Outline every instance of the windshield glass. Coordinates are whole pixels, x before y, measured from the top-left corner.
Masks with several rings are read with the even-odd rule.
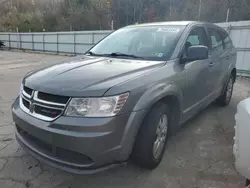
[[[135,58],[149,60],[168,60],[171,56],[175,47],[180,34],[184,28],[184,26],[149,26],[147,27],[136,27],[124,28],[116,31],[107,37],[91,49],[89,52],[90,55],[107,56],[119,57],[124,58],[130,58],[134,59]]]

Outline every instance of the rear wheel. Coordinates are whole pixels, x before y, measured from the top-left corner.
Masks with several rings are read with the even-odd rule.
[[[226,88],[222,94],[217,100],[217,103],[223,106],[225,106],[229,104],[232,96],[234,83],[234,79],[233,75],[231,75],[227,83]]]
[[[170,121],[171,118],[170,113],[168,106],[165,103],[159,102],[155,104],[145,118],[140,128],[133,151],[131,156],[133,161],[137,164],[142,167],[151,169],[156,168],[162,159],[164,152],[166,143],[169,135]]]

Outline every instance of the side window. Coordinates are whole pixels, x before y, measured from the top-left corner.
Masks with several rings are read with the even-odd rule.
[[[222,39],[223,41],[223,45],[224,49],[229,49],[233,48],[233,45],[231,40],[229,36],[226,32],[221,32]]]
[[[209,36],[210,40],[211,54],[213,54],[218,53],[223,51],[223,44],[221,36],[218,31],[217,31],[214,29],[209,28],[208,31]]]
[[[185,46],[185,54],[187,54],[187,51],[189,47],[194,46],[201,45],[208,46],[208,42],[205,30],[203,27],[197,27],[192,30],[191,31],[186,41]]]

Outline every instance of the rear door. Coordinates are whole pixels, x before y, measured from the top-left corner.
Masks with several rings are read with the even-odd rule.
[[[222,65],[222,72],[221,72],[223,79],[222,83],[226,83],[226,82],[228,78],[228,71],[227,71],[230,67],[230,66],[235,64],[237,56],[236,55],[237,53],[235,47],[234,47],[232,42],[227,32],[223,30],[221,30],[220,33],[221,34],[223,43],[224,51]]]
[[[225,57],[225,52],[223,47],[223,43],[221,35],[217,29],[212,27],[207,29],[208,33],[209,43],[209,52],[211,61],[208,67],[210,76],[209,79],[211,80],[210,84],[211,92],[212,93],[218,94],[221,90],[223,85],[223,73],[222,75],[223,69],[223,61]]]

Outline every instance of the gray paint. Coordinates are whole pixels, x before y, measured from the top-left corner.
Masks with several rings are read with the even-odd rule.
[[[58,95],[63,95],[71,97],[89,97],[110,96],[128,92],[130,95],[125,105],[116,117],[104,118],[79,118],[61,116],[54,121],[48,122],[43,121],[30,116],[20,109],[18,99],[14,104],[12,109],[13,113],[14,122],[25,131],[47,143],[86,155],[92,159],[94,163],[82,165],[72,164],[67,164],[63,161],[52,157],[40,152],[30,143],[22,142],[23,137],[17,133],[18,139],[29,151],[42,160],[68,171],[79,173],[87,173],[91,169],[95,169],[105,165],[120,162],[127,160],[132,150],[137,133],[143,119],[152,105],[156,102],[166,97],[175,97],[180,105],[179,113],[180,117],[176,125],[179,129],[179,125],[195,115],[213,101],[220,96],[236,63],[236,49],[226,50],[222,53],[208,57],[208,59],[194,61],[183,64],[180,60],[180,56],[185,40],[191,29],[197,25],[202,26],[206,28],[211,27],[221,29],[211,24],[203,24],[195,22],[188,22],[186,28],[177,44],[171,60],[166,62],[158,61],[133,60],[103,57],[83,56],[75,59],[70,62],[66,62],[44,69],[27,74],[23,81],[24,85],[35,90]],[[225,58],[229,55],[229,59]]]

